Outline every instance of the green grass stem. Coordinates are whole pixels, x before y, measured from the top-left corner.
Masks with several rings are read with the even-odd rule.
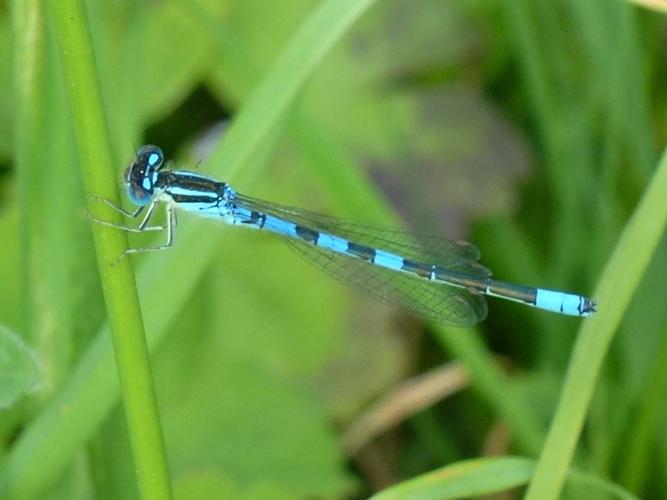
[[[129,436],[131,444],[140,491],[144,499],[161,500],[172,498],[171,485],[140,306],[131,263],[128,258],[115,265],[111,265],[127,247],[127,238],[123,232],[93,223],[93,232],[109,323],[113,341]],[[85,4],[77,0],[66,0],[52,5],[55,34],[71,108],[80,163],[86,192],[109,199],[119,201],[104,105],[102,98]],[[103,212],[95,201],[89,203],[91,212],[105,219],[122,223],[119,215],[106,207]]]

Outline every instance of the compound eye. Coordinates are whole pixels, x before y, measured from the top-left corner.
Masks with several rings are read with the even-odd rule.
[[[153,195],[152,191],[147,190],[139,185],[135,184],[128,184],[127,189],[128,195],[132,202],[138,205],[142,206],[148,204],[151,200]]]
[[[158,172],[163,164],[164,158],[162,151],[159,147],[152,145],[144,145],[137,151],[135,159],[125,171],[124,177],[127,187],[127,191],[128,195],[133,202],[138,205],[146,205],[150,202],[154,194],[154,185],[158,176]]]
[[[162,150],[158,146],[152,145],[143,145],[137,152],[137,158],[144,158],[147,166],[152,169],[158,170],[162,164],[164,160],[164,156]]]

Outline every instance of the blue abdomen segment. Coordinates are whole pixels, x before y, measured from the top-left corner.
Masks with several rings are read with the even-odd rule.
[[[274,216],[242,208],[238,208],[235,212],[235,223],[242,223],[250,227],[272,231],[286,237],[302,240],[307,243],[320,248],[362,259],[372,264],[396,271],[405,271],[405,259],[399,255],[367,246],[360,245],[335,235],[314,230]]]
[[[408,274],[426,281],[465,289],[475,296],[486,295],[498,297],[558,313],[581,317],[590,316],[595,310],[595,302],[583,296],[555,290],[527,287],[499,281],[488,278],[486,274],[476,276],[470,273],[453,271],[437,265],[411,260],[400,254],[358,243],[331,233],[316,230],[283,218],[237,205],[232,212],[232,224],[238,224],[257,229],[264,229],[281,235],[292,240],[299,240],[314,247],[364,261],[372,265],[403,274]]]
[[[595,303],[589,299],[579,295],[547,289],[538,288],[536,292],[535,306],[539,308],[564,314],[582,317],[591,316],[595,309]]]

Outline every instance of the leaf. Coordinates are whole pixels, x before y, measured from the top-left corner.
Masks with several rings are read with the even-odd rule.
[[[0,325],[0,409],[7,409],[14,405],[21,397],[36,390],[40,381],[39,363],[35,354],[19,335],[4,325]]]
[[[526,484],[532,476],[535,469],[535,460],[519,457],[506,456],[462,461],[436,470],[384,490],[373,496],[371,500],[392,500],[396,499],[407,500],[442,500],[474,497],[499,492]],[[570,470],[568,474],[568,485],[575,489],[580,493],[593,491],[597,494],[603,493],[605,498],[618,498],[626,500],[636,500],[636,497],[615,484],[592,475]]]

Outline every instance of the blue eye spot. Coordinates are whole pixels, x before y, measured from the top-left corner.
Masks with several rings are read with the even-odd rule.
[[[160,155],[157,154],[157,153],[153,153],[149,155],[148,161],[149,165],[153,166],[159,163],[160,161]]]

